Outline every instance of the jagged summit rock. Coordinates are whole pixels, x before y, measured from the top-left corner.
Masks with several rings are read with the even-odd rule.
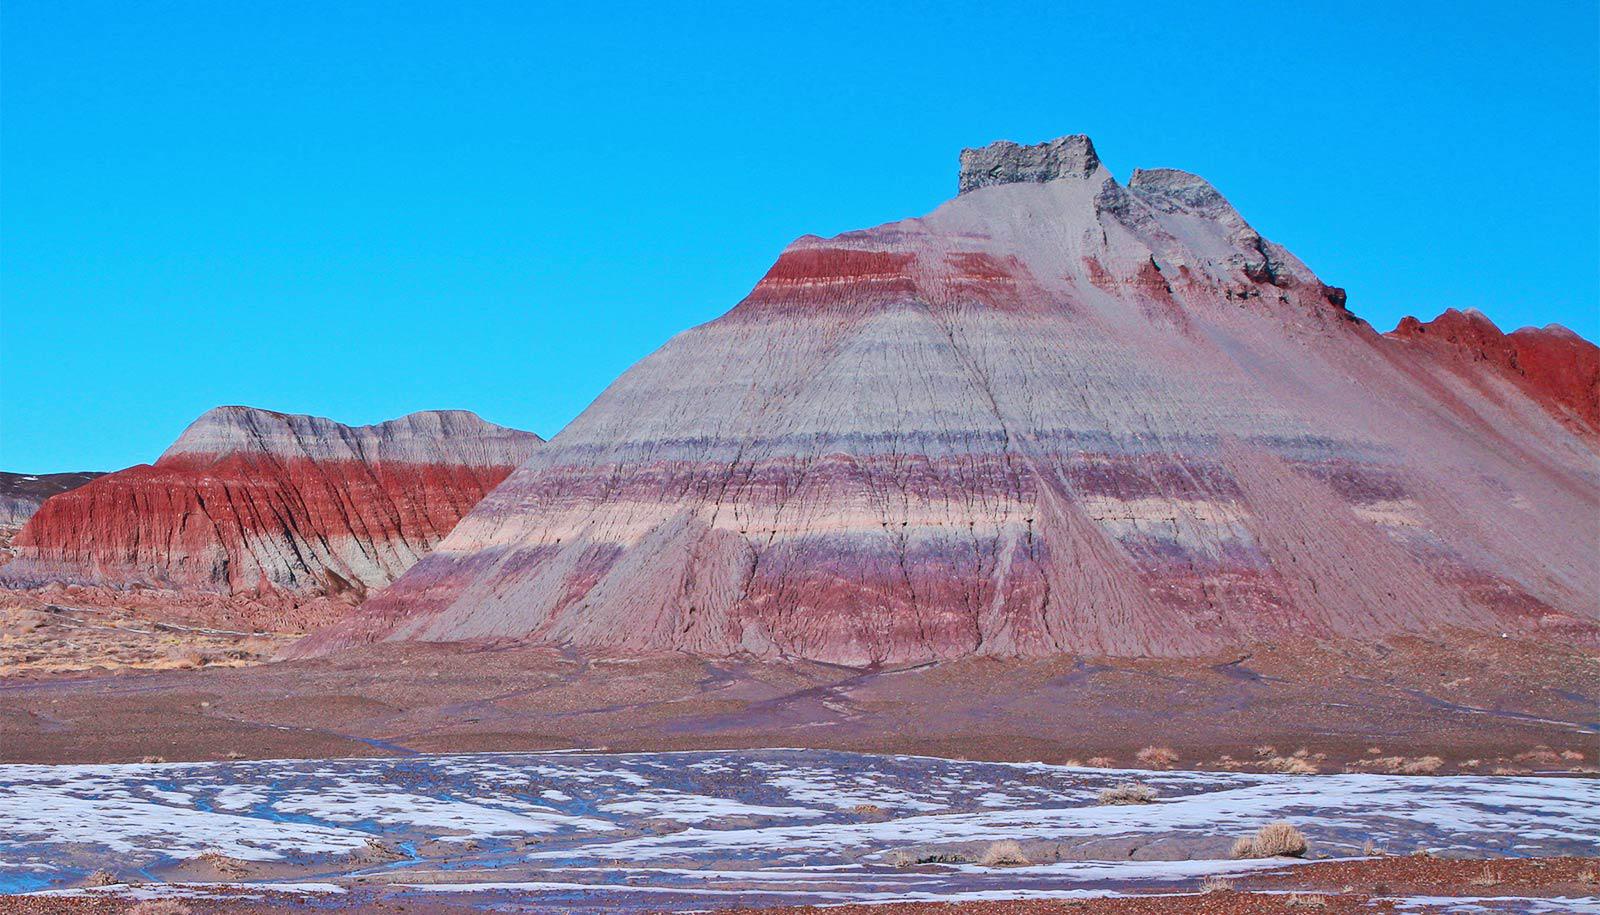
[[[1024,146],[1008,141],[1001,141],[979,148],[968,148],[961,151],[958,194],[989,186],[1012,183],[1040,183],[1066,178],[1088,179],[1101,167],[1090,137],[1082,135],[1072,135],[1036,145]]]
[[[1190,656],[1260,639],[1382,639],[1399,633],[1545,631],[1590,641],[1596,637],[1597,434],[1501,367],[1380,335],[1345,309],[1345,297],[1292,254],[1261,236],[1205,181],[1175,170],[1144,170],[1125,188],[1098,161],[1085,137],[1037,147],[999,144],[963,155],[962,193],[926,216],[790,245],[747,297],[719,319],[681,333],[627,372],[463,520],[437,549],[346,621],[301,643],[307,654],[375,640],[517,639],[607,653],[675,651],[876,666],[980,655]]]
[[[532,453],[541,440],[535,435],[491,424],[466,411],[425,411],[376,425],[349,426],[324,418],[227,405],[203,413],[156,462],[105,476],[47,500],[15,538],[16,560],[0,569],[0,584],[17,589],[66,584],[91,587],[169,589],[185,595],[245,596],[287,606],[330,595],[352,602],[393,580],[432,548],[478,500]]]

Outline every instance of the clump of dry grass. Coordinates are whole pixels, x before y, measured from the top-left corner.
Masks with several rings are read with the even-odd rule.
[[[851,808],[851,812],[859,816],[872,817],[882,817],[887,816],[889,812],[887,808],[876,804],[868,803],[856,804]]]
[[[927,851],[905,850],[895,850],[889,855],[888,860],[893,866],[903,868],[926,864],[949,864],[966,863],[970,860],[967,856],[951,851]]]
[[[406,855],[389,843],[375,837],[370,837],[366,839],[364,850],[368,857],[384,861],[392,861],[404,859]]]
[[[229,750],[224,755],[226,759],[233,760],[240,760],[245,758],[245,754],[237,750]]]
[[[1487,887],[1498,885],[1501,881],[1495,874],[1491,864],[1486,863],[1480,873],[1470,878],[1469,883],[1474,886]]]
[[[1589,868],[1582,871],[1578,874],[1577,881],[1581,884],[1592,886],[1600,885],[1600,869]]]
[[[1085,764],[1087,767],[1100,768],[1112,768],[1116,766],[1114,758],[1103,756],[1096,756],[1088,759]]]
[[[209,866],[222,876],[229,877],[239,877],[248,876],[249,868],[245,861],[225,854],[216,850],[206,850],[196,857],[195,861]]]
[[[145,764],[156,764],[168,762],[165,757],[157,755],[147,755],[140,758],[140,763]]]
[[[1142,783],[1129,782],[1102,790],[1099,795],[1099,803],[1103,805],[1132,805],[1152,803],[1156,799],[1158,792],[1149,786]]]
[[[1231,892],[1234,888],[1233,882],[1223,877],[1217,876],[1209,876],[1200,884],[1200,893],[1205,894],[1220,892]]]
[[[990,867],[1005,867],[1026,866],[1031,863],[1024,853],[1019,843],[1014,840],[1000,840],[990,844],[980,857],[978,863],[983,866]]]
[[[108,870],[102,869],[97,869],[86,877],[83,885],[87,887],[103,887],[117,885],[122,882],[115,874]]]
[[[1136,759],[1140,764],[1152,769],[1169,769],[1176,764],[1179,758],[1176,752],[1168,747],[1152,746],[1144,747],[1136,753]]]
[[[1319,767],[1308,759],[1296,756],[1285,757],[1281,756],[1271,756],[1262,761],[1262,766],[1265,770],[1281,774],[1288,774],[1305,775],[1318,773]]]
[[[1327,897],[1319,894],[1312,894],[1292,893],[1285,898],[1285,904],[1290,907],[1313,908],[1324,908],[1328,905]]]
[[[1236,858],[1303,857],[1309,848],[1305,835],[1290,823],[1279,821],[1262,826],[1252,837],[1241,838],[1234,843],[1231,854]]]
[[[1421,757],[1411,758],[1399,756],[1389,756],[1360,760],[1352,767],[1359,770],[1391,774],[1422,775],[1436,774],[1443,766],[1445,761],[1437,756],[1430,755]]]
[[[126,915],[190,915],[192,910],[186,905],[176,900],[168,899],[145,900],[128,909]]]
[[[1373,839],[1369,838],[1364,844],[1362,851],[1362,856],[1372,857],[1385,855],[1386,851],[1378,846]]]
[[[1527,765],[1542,766],[1558,766],[1563,762],[1561,755],[1546,745],[1537,745],[1529,750],[1514,756],[1514,761]]]

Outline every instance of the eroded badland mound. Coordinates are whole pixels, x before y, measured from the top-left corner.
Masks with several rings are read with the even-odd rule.
[[[1204,179],[1173,169],[1139,170],[1120,184],[1081,135],[1028,148],[1005,142],[962,153],[958,196],[924,217],[790,245],[754,290],[723,317],[680,334],[629,371],[461,521],[435,550],[350,618],[300,646],[306,654],[381,640],[511,639],[612,653],[669,651],[882,666],[979,655],[1195,656],[1244,642],[1336,638],[1374,640],[1405,633],[1513,633],[1592,644],[1600,617],[1600,454],[1594,346],[1560,330],[1493,334],[1451,315],[1383,337],[1345,308],[1345,295],[1254,229]],[[382,563],[324,563],[349,581]],[[215,581],[215,562],[201,560],[195,574]],[[252,565],[222,577],[254,581]]]
[[[249,608],[245,624],[290,630],[319,621],[392,581],[429,551],[482,498],[538,446],[538,436],[497,426],[462,411],[422,412],[373,426],[351,427],[327,419],[224,406],[202,415],[156,462],[111,474],[47,500],[15,538],[16,560],[0,568],[0,584],[13,589],[49,589],[79,598],[105,597],[203,616],[217,608]]]

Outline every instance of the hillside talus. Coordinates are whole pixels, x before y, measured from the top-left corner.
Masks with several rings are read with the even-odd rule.
[[[1137,170],[1125,185],[1105,170],[1086,136],[1030,147],[1002,144],[962,153],[961,194],[927,216],[791,244],[750,294],[722,317],[678,335],[618,379],[577,419],[467,515],[430,555],[350,618],[299,645],[302,654],[379,640],[513,639],[615,653],[671,651],[884,666],[975,655],[1189,656],[1248,641],[1299,638],[1379,639],[1398,632],[1537,631],[1594,641],[1600,590],[1600,434],[1592,407],[1594,346],[1557,330],[1558,346],[1500,354],[1471,359],[1439,333],[1379,335],[1292,253],[1259,235],[1206,180],[1174,169]]]

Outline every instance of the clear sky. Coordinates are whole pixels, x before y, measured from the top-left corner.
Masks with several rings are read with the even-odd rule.
[[[1137,167],[1176,166],[1208,177],[1257,228],[1350,292],[1350,308],[1386,330],[1402,315],[1476,306],[1505,328],[1556,321],[1600,338],[1600,23],[1595,2],[1310,4],[1105,3],[707,4],[292,2],[252,3],[5,0],[0,52],[0,469],[32,472],[107,469],[153,460],[193,417],[216,404],[238,403],[367,423],[426,408],[466,408],[501,423],[553,435],[621,372],[676,332],[731,308],[789,241],[925,213],[954,194],[958,149],[1003,138],[1027,142],[1086,132],[1120,179]]]

